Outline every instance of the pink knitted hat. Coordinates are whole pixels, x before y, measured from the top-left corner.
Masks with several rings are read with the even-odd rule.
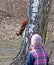
[[[35,46],[37,45],[41,45],[42,43],[42,37],[38,34],[34,34],[31,39],[31,44]]]

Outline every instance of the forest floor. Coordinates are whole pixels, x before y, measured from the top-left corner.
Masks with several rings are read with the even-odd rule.
[[[0,41],[0,65],[9,65],[14,57],[17,55],[20,45],[19,43],[21,42],[19,40],[15,40],[13,43],[6,41],[2,40],[4,41]]]

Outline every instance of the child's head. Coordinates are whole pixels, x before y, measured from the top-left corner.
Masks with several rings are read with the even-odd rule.
[[[31,39],[31,46],[30,44],[31,49],[34,49],[35,46],[39,46],[42,45],[42,37],[38,34],[34,34]]]

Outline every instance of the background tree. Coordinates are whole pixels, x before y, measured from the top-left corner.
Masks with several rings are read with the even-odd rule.
[[[42,36],[44,43],[45,41],[46,35],[48,22],[48,15],[50,7],[50,0],[28,0],[28,17],[29,21],[24,30],[22,34],[21,48],[20,48],[19,52],[15,58],[14,58],[12,63],[9,65],[25,65],[26,57],[29,50],[30,42],[31,36],[36,33],[40,34]]]

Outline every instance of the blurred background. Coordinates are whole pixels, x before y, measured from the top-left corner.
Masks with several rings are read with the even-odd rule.
[[[27,0],[0,0],[0,65],[9,65],[9,64],[12,60],[17,54],[20,47],[21,41],[21,36],[18,36],[17,38],[16,34],[16,30],[17,32],[20,27],[21,20],[25,17],[27,17],[27,9],[28,5],[27,4]],[[51,8],[49,16],[49,19],[47,31],[46,44],[46,45],[48,52],[50,48],[54,49],[54,0],[52,0]],[[53,58],[54,54],[54,50],[51,56],[50,63],[54,63],[54,56]]]

